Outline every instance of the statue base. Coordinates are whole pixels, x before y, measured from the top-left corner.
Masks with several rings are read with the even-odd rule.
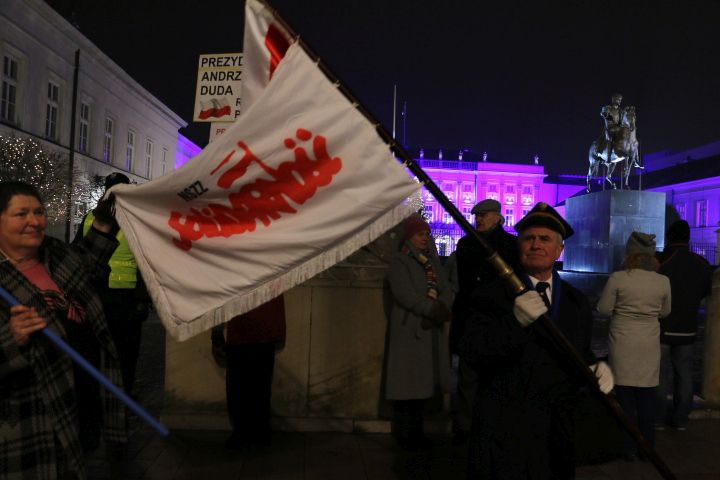
[[[621,268],[627,239],[633,231],[655,234],[657,247],[662,247],[664,243],[665,219],[665,193],[630,190],[608,190],[580,196],[568,198],[566,202],[566,219],[575,230],[575,234],[565,242],[563,269],[571,271],[603,273],[611,273]]]

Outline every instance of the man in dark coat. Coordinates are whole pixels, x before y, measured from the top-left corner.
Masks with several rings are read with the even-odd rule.
[[[483,309],[472,308],[460,346],[461,356],[478,372],[479,384],[473,411],[473,422],[470,447],[469,478],[495,479],[572,479],[575,469],[573,414],[581,381],[568,362],[561,356],[535,320],[550,309],[550,317],[596,373],[602,391],[608,393],[613,387],[612,374],[605,362],[598,362],[590,348],[592,318],[590,305],[582,293],[560,278],[553,268],[563,249],[563,240],[574,234],[572,228],[551,206],[540,202],[517,225],[521,270],[519,274],[530,290],[515,298],[500,279],[483,289],[475,291],[470,301],[472,306],[481,305]]]
[[[467,234],[457,243],[456,256],[459,289],[453,307],[453,318],[450,331],[450,343],[451,353],[458,354],[458,346],[463,333],[470,297],[475,289],[482,289],[496,280],[498,275],[485,259],[486,253],[474,237]],[[471,211],[476,220],[476,229],[494,250],[514,269],[518,269],[518,249],[516,237],[503,229],[504,219],[501,213],[501,205],[497,200],[485,199],[475,205]],[[453,424],[454,436],[453,443],[458,444],[464,443],[469,433],[472,419],[472,406],[477,388],[477,376],[472,368],[461,358],[458,365],[457,400]]]
[[[662,425],[668,420],[673,427],[681,431],[686,429],[692,404],[693,392],[692,372],[693,346],[697,334],[699,304],[703,298],[710,295],[713,267],[703,258],[689,250],[690,230],[687,221],[679,220],[671,225],[666,233],[666,248],[658,256],[660,267],[658,272],[669,277],[671,286],[672,308],[670,315],[661,320],[661,360],[660,383],[658,390],[659,411],[658,416],[658,425]],[[668,392],[673,394],[673,406],[670,418],[666,418]]]

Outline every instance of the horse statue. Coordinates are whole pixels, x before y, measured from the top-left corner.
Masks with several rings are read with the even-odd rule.
[[[601,166],[605,168],[605,173],[603,182],[607,182],[610,188],[614,189],[618,188],[611,179],[617,164],[622,163],[621,188],[627,188],[632,167],[642,168],[639,159],[639,143],[636,136],[636,113],[633,105],[623,108],[619,127],[612,136],[605,128],[597,140],[591,144],[589,155],[589,168],[587,176],[587,191],[591,192],[591,183],[593,178],[599,176]]]
[[[639,145],[637,138],[636,113],[634,106],[628,106],[623,110],[622,125],[623,127],[621,136],[618,140],[618,150],[625,155],[625,159],[623,165],[622,177],[623,181],[623,188],[629,188],[629,178],[632,172],[633,168],[644,169],[640,162]]]

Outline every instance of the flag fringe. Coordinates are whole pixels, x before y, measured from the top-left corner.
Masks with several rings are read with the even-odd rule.
[[[167,309],[167,303],[158,298],[163,294],[160,285],[153,281],[147,282],[147,287],[153,299],[157,300],[156,305],[165,328],[175,340],[184,341],[195,335],[228,321],[234,317],[243,313],[276,297],[345,259],[357,250],[373,241],[414,213],[413,205],[404,203],[387,212],[340,244],[308,260],[302,264],[260,285],[256,289],[188,322],[166,322],[165,318],[171,318],[170,311],[162,312],[163,309]]]

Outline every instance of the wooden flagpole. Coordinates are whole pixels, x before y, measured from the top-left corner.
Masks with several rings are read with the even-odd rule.
[[[478,242],[486,253],[486,259],[517,295],[523,293],[528,289],[511,268],[485,240],[445,195],[421,167],[401,145],[387,131],[377,119],[371,114],[307,44],[289,25],[266,0],[258,0],[266,6],[273,16],[316,64],[329,80],[335,84],[341,92],[374,127],[379,135],[403,162],[404,166],[410,170],[464,231]],[[584,359],[552,321],[548,315],[544,314],[538,320],[553,342],[558,350],[585,381],[590,390],[601,402],[613,417],[633,438],[638,444],[643,453],[652,463],[665,480],[676,480],[675,476],[648,441],[644,438],[637,425],[626,416],[614,394],[605,394],[600,391],[597,379],[594,373],[586,364]]]

